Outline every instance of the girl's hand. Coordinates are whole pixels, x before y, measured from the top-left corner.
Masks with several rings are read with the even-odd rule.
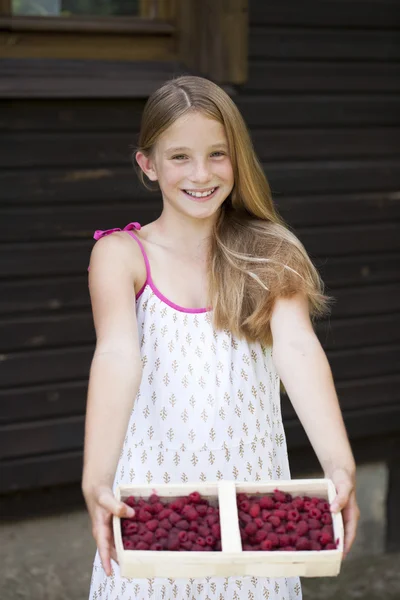
[[[360,511],[356,500],[355,485],[355,477],[350,475],[345,469],[339,468],[333,471],[329,476],[335,485],[337,491],[337,495],[331,505],[331,512],[336,513],[342,511],[344,526],[344,558],[346,558],[355,539],[358,521],[360,516]]]
[[[116,552],[113,533],[112,520],[113,515],[123,518],[130,518],[134,516],[134,510],[123,502],[116,499],[111,488],[107,486],[99,486],[84,494],[92,524],[92,533],[96,543],[104,570],[109,577],[112,571],[111,562],[111,558],[118,563]]]

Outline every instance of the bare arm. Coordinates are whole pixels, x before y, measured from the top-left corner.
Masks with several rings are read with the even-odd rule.
[[[336,507],[343,508],[354,494],[355,476],[355,463],[347,435],[334,385],[332,374],[326,355],[314,331],[309,317],[308,300],[299,294],[289,299],[279,299],[275,304],[271,321],[271,327],[273,338],[273,358],[275,366],[298,416],[315,451],[326,477],[330,477],[335,482],[338,492]],[[358,518],[358,508],[354,500],[352,507],[347,530],[348,545],[344,548],[348,552],[355,535],[355,529]],[[343,492],[338,489],[343,485]]]
[[[92,521],[93,532],[106,570],[111,571],[107,550],[111,556],[113,548],[110,529],[112,513],[127,517],[126,508],[113,499],[111,488],[133,404],[141,379],[141,363],[135,307],[134,273],[131,265],[134,261],[132,243],[117,232],[98,241],[92,251],[89,275],[89,284],[97,342],[90,370],[85,428],[84,461],[82,488]]]

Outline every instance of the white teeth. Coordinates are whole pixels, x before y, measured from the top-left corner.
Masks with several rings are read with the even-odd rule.
[[[206,197],[210,195],[214,192],[216,188],[212,188],[210,191],[201,193],[199,192],[193,192],[186,190],[184,191],[188,194],[192,196],[200,198],[202,197]]]

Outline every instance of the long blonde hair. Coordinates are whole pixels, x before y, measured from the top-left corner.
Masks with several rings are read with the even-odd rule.
[[[193,76],[182,76],[167,82],[149,97],[144,109],[139,139],[138,150],[150,157],[160,135],[180,117],[191,112],[200,112],[224,125],[228,143],[229,153],[234,175],[234,188],[222,206],[214,227],[209,253],[209,300],[213,310],[214,325],[218,329],[227,329],[237,336],[252,341],[259,341],[267,345],[272,343],[270,320],[274,302],[279,296],[288,297],[298,292],[304,292],[308,298],[311,318],[328,313],[330,298],[324,294],[324,285],[303,245],[285,223],[274,206],[269,185],[256,155],[245,123],[237,107],[231,99],[219,86],[204,78]],[[138,169],[140,179],[146,185],[142,171]]]

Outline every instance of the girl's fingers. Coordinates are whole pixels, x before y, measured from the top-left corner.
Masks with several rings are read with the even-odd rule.
[[[136,512],[132,508],[123,502],[117,500],[114,496],[110,490],[106,490],[99,493],[98,503],[112,514],[117,516],[121,518],[132,518]]]
[[[111,553],[109,534],[107,527],[102,526],[99,530],[97,536],[96,542],[102,564],[107,576],[111,575],[112,570],[110,557]]]
[[[358,522],[360,514],[355,498],[354,494],[352,494],[347,507],[344,513],[344,528],[345,532],[344,547],[344,558],[348,554],[355,539]]]

